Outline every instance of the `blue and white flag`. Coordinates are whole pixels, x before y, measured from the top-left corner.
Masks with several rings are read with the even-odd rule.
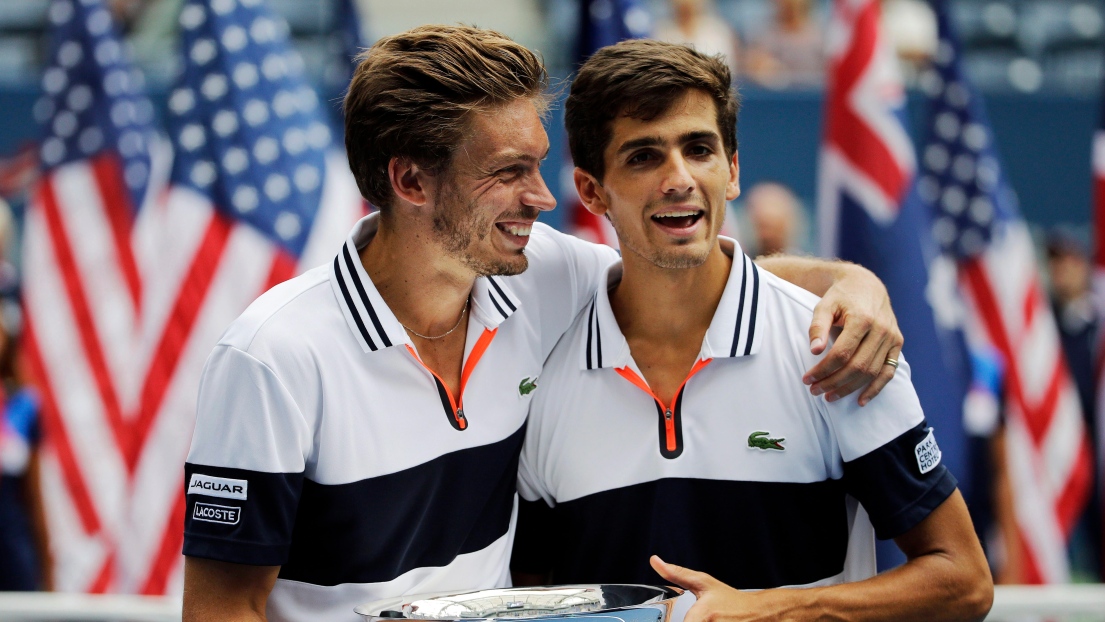
[[[873,0],[835,0],[829,40],[830,50],[825,135],[820,164],[818,206],[823,254],[849,260],[869,268],[886,283],[905,340],[904,353],[911,369],[911,377],[929,422],[936,430],[947,466],[960,480],[960,487],[970,494],[968,447],[962,421],[963,404],[970,378],[963,341],[955,322],[941,324],[937,311],[943,308],[941,297],[955,296],[955,276],[944,274],[943,289],[929,269],[940,253],[930,238],[929,216],[916,191],[916,158],[904,121],[905,97],[893,53],[880,27],[879,1]],[[885,569],[888,558],[904,559],[891,547],[880,548],[880,569]]]

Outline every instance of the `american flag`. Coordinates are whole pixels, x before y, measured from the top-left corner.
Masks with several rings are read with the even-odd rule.
[[[904,93],[894,53],[880,26],[880,4],[875,0],[836,0],[829,35],[830,52],[827,85],[825,139],[821,153],[818,206],[823,254],[859,263],[875,272],[886,284],[906,340],[905,353],[912,370],[912,378],[929,423],[936,430],[947,467],[955,473],[966,496],[970,486],[966,443],[962,422],[962,406],[970,373],[958,327],[939,322],[929,299],[939,284],[928,268],[938,253],[928,233],[928,210],[917,197],[915,152],[904,122]],[[889,541],[879,547],[879,567],[883,570],[905,560]]]
[[[46,441],[42,468],[43,486],[56,569],[55,584],[59,590],[101,592],[117,588],[121,573],[120,544],[127,539],[126,513],[134,473],[133,358],[144,293],[139,265],[131,243],[137,212],[156,186],[158,158],[150,156],[155,142],[152,105],[142,94],[142,77],[127,61],[109,12],[100,0],[55,0],[48,9],[51,28],[49,63],[42,77],[43,96],[36,105],[36,115],[46,123],[40,151],[42,173],[26,215],[23,251],[26,354],[42,396]]]
[[[970,341],[995,348],[1005,362],[1006,467],[1012,484],[1014,509],[1024,561],[1023,580],[1028,583],[1053,583],[1069,581],[1066,541],[1085,505],[1090,490],[1092,456],[1081,413],[1078,396],[1062,355],[1056,325],[1039,278],[1033,243],[999,163],[993,137],[980,96],[963,73],[959,47],[945,4],[936,2],[939,39],[931,70],[921,80],[929,100],[927,139],[922,150],[918,193],[931,211],[933,236],[947,265],[954,266],[966,308],[965,327]]]
[[[132,151],[127,132],[112,129],[117,120],[149,123],[136,72],[116,70],[102,60],[123,61],[99,50],[108,33],[118,47],[101,0],[56,0],[52,8],[58,42],[43,88],[57,90],[53,132],[59,134],[59,120],[82,96],[71,95],[86,81],[92,86],[92,109],[104,111],[78,116],[75,130],[60,122],[61,134],[43,141],[43,162],[57,168],[48,174],[36,205],[40,216],[28,220],[27,266],[37,265],[38,274],[27,274],[32,348],[40,353],[37,366],[47,387],[45,420],[54,434],[58,466],[45,472],[69,492],[52,507],[54,532],[63,534],[54,550],[66,563],[59,564],[59,585],[74,590],[152,593],[180,591],[184,495],[181,469],[193,429],[195,398],[202,364],[224,328],[262,291],[290,276],[328,260],[364,208],[343,157],[332,153],[330,133],[313,90],[304,81],[301,60],[288,46],[286,24],[256,0],[187,0],[180,14],[183,68],[169,96],[169,128],[173,155],[167,184],[157,181],[158,158]],[[107,156],[84,156],[68,165],[70,155],[82,151],[86,125],[100,130]],[[67,167],[82,167],[63,188]],[[66,53],[68,41],[77,41],[84,51]],[[85,67],[97,77],[78,78],[76,68]],[[130,102],[135,111],[128,114],[115,100]],[[141,145],[155,144],[147,127]]]
[[[639,0],[583,0],[580,7],[576,62],[577,68],[598,49],[626,39],[648,37],[651,31],[651,17]],[[561,173],[560,188],[566,189],[565,194],[572,197],[566,227],[570,233],[587,240],[617,248],[618,244],[615,232],[607,219],[596,216],[583,207],[575,195],[573,176],[574,167],[570,155],[566,155]]]

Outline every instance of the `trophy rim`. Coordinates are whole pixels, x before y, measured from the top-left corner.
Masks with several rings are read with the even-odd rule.
[[[486,620],[499,620],[522,621],[580,617],[607,612],[621,611],[660,604],[675,599],[684,593],[683,589],[674,586],[628,583],[581,583],[532,586],[493,587],[468,590],[450,590],[400,596],[374,600],[354,607],[354,612],[368,620],[376,622],[387,620],[416,620],[430,622],[478,622]],[[547,589],[568,589],[572,588],[593,589],[611,588],[612,587],[633,587],[654,590],[658,593],[654,598],[642,603],[605,608],[585,612],[559,613],[543,613],[530,616],[495,616],[466,618],[452,617],[430,618],[395,617],[381,617],[379,613],[390,608],[418,600],[428,600],[451,596],[457,596],[495,590],[504,591],[525,591]]]

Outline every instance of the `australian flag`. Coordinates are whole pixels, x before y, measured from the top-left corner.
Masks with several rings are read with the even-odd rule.
[[[954,269],[940,274],[929,270],[941,254],[931,239],[928,213],[918,195],[914,149],[904,122],[904,93],[897,71],[896,61],[880,26],[880,3],[876,0],[835,0],[830,40],[834,43],[829,63],[825,137],[820,162],[818,210],[821,223],[823,253],[862,264],[877,274],[888,288],[906,343],[904,352],[912,370],[912,378],[929,423],[935,429],[947,467],[960,479],[960,488],[969,496],[968,448],[962,421],[963,403],[971,377],[961,335],[953,323],[938,313],[947,307],[942,300],[955,297],[956,281]],[[884,569],[904,559],[892,545],[879,548],[879,569]]]

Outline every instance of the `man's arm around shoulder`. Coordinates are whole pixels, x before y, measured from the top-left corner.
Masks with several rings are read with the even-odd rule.
[[[864,581],[809,589],[773,589],[756,592],[740,592],[703,573],[665,563],[653,556],[652,565],[662,577],[694,592],[699,599],[686,615],[685,622],[732,622],[748,620],[894,620],[898,621],[981,620],[989,611],[993,598],[993,584],[989,569],[961,495],[957,490],[921,522],[894,540],[907,556],[907,564]]]
[[[267,599],[276,581],[280,566],[255,566],[232,563],[188,556],[185,562],[183,605],[183,622],[232,621],[262,621],[266,619],[266,607]]]
[[[880,393],[894,375],[894,367],[885,364],[887,360],[899,358],[904,339],[895,317],[886,288],[876,275],[861,266],[843,261],[781,255],[756,258],[757,265],[778,277],[821,297],[821,301],[815,306],[809,331],[810,351],[819,356],[829,343],[829,332],[836,325],[842,329],[826,356],[802,377],[813,395],[825,395],[826,400],[832,402],[863,388],[858,404],[864,406]]]

